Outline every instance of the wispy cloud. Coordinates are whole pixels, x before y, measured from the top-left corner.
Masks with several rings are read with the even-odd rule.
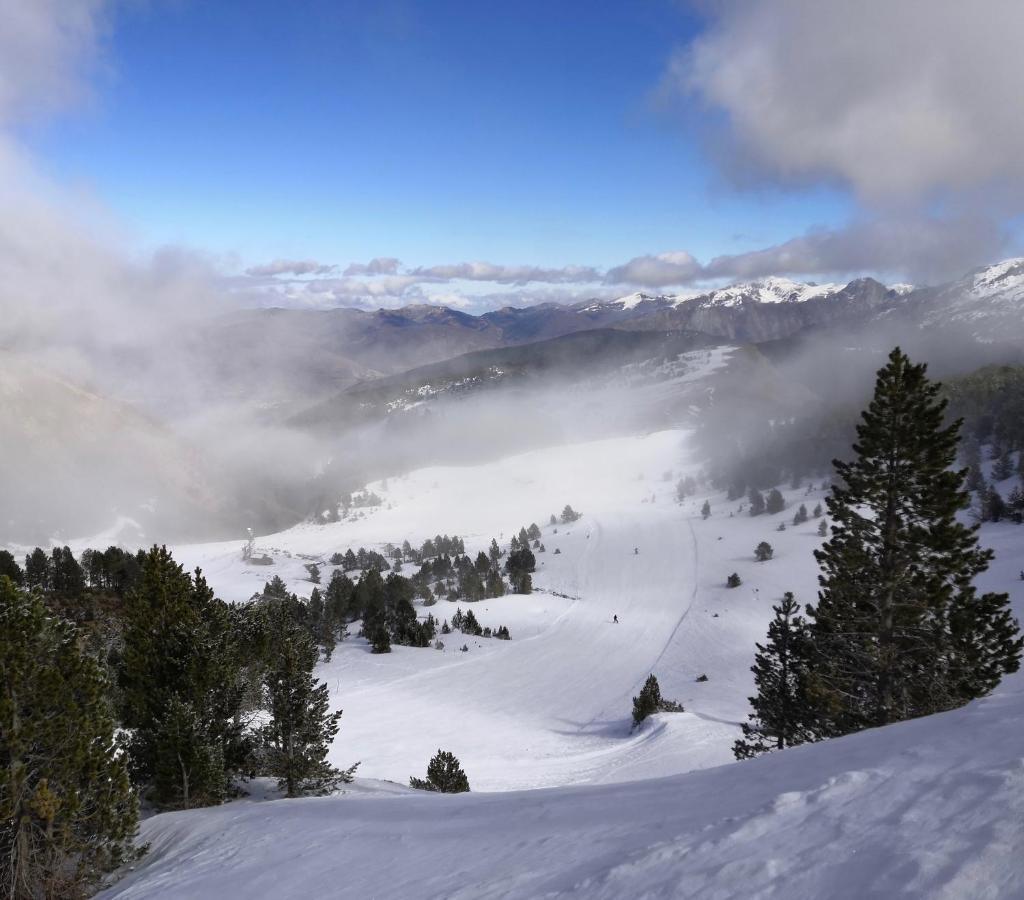
[[[342,273],[347,276],[397,275],[400,265],[400,260],[393,257],[377,257],[372,259],[367,263],[350,263]]]
[[[487,262],[478,261],[413,268],[409,273],[429,280],[451,281],[455,280],[478,281],[506,284],[525,285],[533,282],[557,284],[564,283],[578,283],[600,280],[600,273],[594,267],[574,265],[557,268],[552,268],[528,265],[499,265]]]
[[[253,277],[272,277],[284,275],[299,276],[324,276],[336,273],[339,268],[335,265],[320,263],[314,260],[296,260],[278,259],[266,264],[258,265],[248,268],[246,274]]]

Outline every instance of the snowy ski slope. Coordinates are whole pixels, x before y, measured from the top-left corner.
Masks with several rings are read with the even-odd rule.
[[[754,642],[763,639],[772,606],[786,589],[812,600],[816,584],[817,520],[791,526],[799,502],[813,508],[822,491],[788,490],[785,512],[751,519],[721,495],[712,495],[712,518],[699,516],[704,494],[676,503],[675,481],[696,468],[683,430],[543,449],[474,467],[433,467],[369,486],[385,503],[362,517],[324,526],[305,525],[256,541],[276,562],[269,568],[242,563],[240,542],[174,548],[179,562],[201,566],[221,597],[244,600],[274,573],[308,595],[304,563],[347,549],[422,540],[439,532],[462,535],[470,554],[536,520],[548,552],[538,555],[537,592],[472,604],[481,624],[511,628],[511,642],[446,636],[444,650],[395,647],[391,655],[373,656],[361,639],[349,638],[320,669],[345,717],[331,756],[340,766],[362,761],[356,786],[345,796],[291,801],[242,800],[217,809],[160,815],[144,822],[142,837],[154,844],[141,869],[110,890],[109,897],[536,897],[629,897],[1016,896],[1008,888],[1024,890],[1024,862],[1008,858],[1024,804],[1024,699],[1020,677],[1009,679],[999,695],[958,712],[733,765],[730,747],[748,710]],[[468,797],[422,796],[402,788],[439,746],[457,753],[475,791]],[[1000,558],[982,586],[1011,590],[1019,601],[1019,528],[999,525],[985,529]],[[657,716],[637,733],[629,733],[631,698],[653,670],[665,696],[683,701],[686,713]],[[544,524],[568,502],[584,514],[573,526]],[[774,545],[774,560],[755,563],[752,549],[762,539]],[[461,605],[441,600],[428,611],[444,620]],[[735,570],[745,583],[730,591],[724,578]]]

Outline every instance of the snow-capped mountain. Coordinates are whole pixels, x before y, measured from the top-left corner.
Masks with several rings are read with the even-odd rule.
[[[1024,258],[1014,258],[974,270],[958,281],[935,289],[919,292],[921,308],[920,323],[923,327],[952,325],[966,328],[977,339],[985,341],[1004,341],[1024,338]]]

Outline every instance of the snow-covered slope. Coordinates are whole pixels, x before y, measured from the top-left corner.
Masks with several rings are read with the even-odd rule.
[[[794,509],[820,501],[820,487],[789,490],[784,513],[752,518],[720,495],[711,495],[712,516],[700,518],[701,494],[676,503],[675,480],[696,469],[685,430],[670,431],[542,449],[474,467],[434,467],[368,486],[384,502],[331,526],[306,525],[257,540],[276,562],[268,568],[242,563],[239,543],[174,548],[179,561],[202,567],[221,597],[244,600],[274,573],[308,595],[304,564],[344,549],[421,540],[438,532],[463,535],[470,554],[532,522],[541,524],[547,552],[538,555],[537,592],[472,604],[482,625],[509,625],[511,642],[445,636],[445,650],[398,648],[376,657],[359,638],[349,638],[319,671],[345,715],[331,757],[339,765],[361,760],[358,783],[345,796],[291,801],[243,800],[215,809],[158,815],[144,822],[141,837],[153,847],[136,872],[113,887],[106,897],[615,897],[1012,897],[1024,890],[1024,865],[1014,844],[1024,802],[1024,679],[1015,675],[996,696],[956,712],[744,763],[731,763],[730,747],[748,710],[754,642],[763,639],[772,604],[788,589],[808,601],[815,590],[816,519],[793,527]],[[462,797],[422,796],[402,788],[440,746],[457,753],[475,793]],[[999,524],[984,531],[998,558],[981,587],[1021,593],[1018,526]],[[686,713],[658,715],[639,732],[629,731],[630,699],[653,670],[665,696],[683,701]],[[584,514],[571,526],[543,524],[568,502]],[[774,545],[775,559],[756,564],[752,548],[763,539]],[[449,619],[459,604],[442,601],[423,613]],[[730,591],[724,581],[735,570],[744,584]]]
[[[217,897],[222,899],[295,897],[410,898],[770,898],[937,898],[981,900],[1024,896],[1024,863],[1020,855],[1020,823],[1024,814],[1024,766],[1020,737],[1024,727],[1024,694],[1010,688],[967,709],[689,775],[603,787],[568,788],[497,795],[415,796],[365,790],[342,797],[263,803],[245,801],[201,812],[168,813],[146,822],[143,835],[153,844],[141,870],[104,895],[108,898]]]
[[[952,325],[964,326],[978,339],[1005,341],[1024,337],[1024,258],[1015,258],[975,270],[961,280],[924,295],[925,309],[919,319],[924,327]]]

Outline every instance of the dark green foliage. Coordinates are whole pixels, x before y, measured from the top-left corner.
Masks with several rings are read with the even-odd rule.
[[[734,743],[734,754],[738,760],[816,739],[817,732],[808,695],[813,648],[807,623],[799,614],[799,605],[788,591],[779,605],[773,607],[775,616],[768,629],[766,645],[758,644],[753,667],[757,695],[750,698],[753,711],[748,722],[742,725],[743,737]]]
[[[380,623],[373,626],[365,633],[371,644],[371,652],[376,654],[391,653],[391,641],[389,632],[385,624]]]
[[[506,569],[508,573],[513,593],[525,594],[532,592],[532,580],[530,575],[535,569],[536,560],[534,555],[528,546],[511,552],[506,563]]]
[[[32,589],[49,590],[49,560],[45,552],[37,546],[26,558],[25,569],[25,585]]]
[[[1024,447],[1024,366],[989,366],[945,384],[943,392],[949,400],[949,415],[963,418],[963,430],[974,442],[991,442],[1008,447]],[[973,465],[966,458],[963,465]]]
[[[8,577],[0,575],[0,891],[11,900],[84,897],[106,871],[116,867],[131,855],[138,814],[137,799],[129,783],[126,762],[115,738],[115,726],[106,704],[107,686],[100,667],[80,650],[75,630],[68,622],[50,616],[39,597],[19,591]]]
[[[991,522],[999,522],[1007,515],[1007,506],[1001,495],[994,485],[990,485],[983,493],[982,497],[981,514],[982,521]]]
[[[823,514],[823,509],[821,504],[817,503],[815,506],[812,514],[814,518],[820,518]]]
[[[638,696],[633,698],[632,720],[634,729],[640,726],[643,721],[651,715],[657,712],[684,712],[683,706],[675,701],[666,700],[662,698],[657,678],[651,673],[646,681]]]
[[[770,544],[762,540],[756,547],[754,552],[755,558],[757,561],[761,562],[770,560],[773,556],[774,551]]]
[[[428,765],[426,779],[411,777],[409,782],[411,787],[416,789],[442,793],[461,793],[470,791],[468,779],[457,758],[450,752],[439,749]]]
[[[785,507],[785,501],[783,496],[778,489],[773,488],[768,494],[765,503],[765,511],[769,514],[775,514],[782,511]]]
[[[311,563],[306,566],[308,573],[309,582],[310,581],[315,584],[321,584],[321,573],[318,565]]]
[[[576,521],[581,517],[581,513],[576,511],[567,503],[561,514],[560,521],[564,524],[568,524]]]
[[[8,577],[15,586],[22,585],[24,578],[24,574],[21,568],[17,563],[13,555],[8,550],[0,550],[0,577]]]
[[[839,734],[953,708],[992,690],[1004,674],[1018,669],[1022,643],[1005,594],[977,595],[972,581],[987,568],[993,554],[978,547],[976,529],[959,524],[955,515],[968,504],[961,471],[954,471],[960,422],[944,425],[945,402],[938,399],[939,387],[928,380],[925,365],[913,365],[897,347],[878,374],[874,396],[858,427],[854,461],[835,463],[838,478],[827,501],[833,535],[816,554],[821,567],[819,603],[810,609],[816,648],[815,690],[828,733]]]
[[[351,781],[353,768],[342,773],[327,762],[327,754],[338,731],[342,711],[331,713],[327,686],[312,676],[318,655],[317,648],[287,603],[275,603],[268,607],[271,641],[264,681],[267,707],[272,720],[261,729],[264,767],[266,771],[277,778],[279,786],[290,797],[328,792],[344,781]]]
[[[167,549],[154,547],[146,555],[139,584],[124,600],[123,649],[118,669],[123,725],[133,730],[130,750],[133,773],[138,782],[152,785],[154,799],[163,806],[198,805],[221,800],[230,770],[241,765],[245,751],[239,716],[243,695],[241,648],[236,636],[237,625],[229,608],[214,597],[198,569],[193,579],[176,564]],[[189,733],[198,741],[193,759],[205,761],[208,748],[218,744],[223,767],[217,773],[204,761],[195,772],[165,764],[162,756],[169,741],[181,741]]]
[[[807,522],[809,517],[806,505],[801,503],[797,511],[794,515],[793,522],[794,526],[802,524]]]
[[[827,520],[823,519],[819,523],[817,534],[822,537],[828,536],[828,525]]]
[[[734,572],[727,577],[726,583],[727,587],[731,588],[735,588],[740,586],[742,582],[740,576]]]

